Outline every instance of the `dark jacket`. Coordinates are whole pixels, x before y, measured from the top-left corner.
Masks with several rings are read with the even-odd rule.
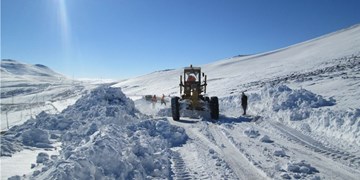
[[[242,106],[247,106],[247,102],[248,98],[244,93],[241,98],[241,102]]]

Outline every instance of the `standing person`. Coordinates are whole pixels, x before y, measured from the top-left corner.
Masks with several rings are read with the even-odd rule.
[[[164,104],[165,104],[166,107],[165,97],[164,93],[161,99],[161,105]]]
[[[246,96],[244,92],[242,92],[241,103],[243,110],[243,115],[246,115],[247,103],[248,105],[247,100],[248,102],[248,97]]]
[[[156,95],[153,95],[152,100],[153,108],[155,108],[155,105],[157,101],[157,99]]]

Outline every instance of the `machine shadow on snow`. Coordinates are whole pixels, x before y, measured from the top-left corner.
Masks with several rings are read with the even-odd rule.
[[[185,119],[181,119],[177,120],[177,122],[190,124],[194,124],[200,122],[200,121]]]
[[[257,117],[247,116],[233,117],[229,117],[222,115],[220,115],[220,119],[219,117],[218,123],[238,123],[251,122],[259,118]]]
[[[196,120],[194,119],[180,118],[177,122],[190,124],[194,124],[198,123],[202,121],[206,121],[220,124],[227,123],[243,123],[254,122],[260,118],[260,117],[245,116],[237,117],[229,117],[222,115],[220,115],[219,119],[216,121],[215,121],[210,118],[205,118]]]

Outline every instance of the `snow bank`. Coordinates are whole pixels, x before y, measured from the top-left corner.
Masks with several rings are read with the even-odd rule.
[[[347,144],[350,143],[359,146],[360,144],[359,138],[360,136],[360,109],[350,109],[347,111],[334,110],[324,107],[335,105],[336,101],[331,98],[327,100],[320,95],[317,95],[305,89],[296,89],[294,90],[284,85],[279,85],[274,87],[268,86],[265,87],[261,90],[260,94],[254,95],[254,111],[262,111],[262,115],[271,119],[277,119],[301,131],[305,134],[311,133],[324,138],[322,139],[330,138],[334,138]],[[301,121],[301,123],[293,122],[294,121]]]
[[[360,109],[349,109],[345,111],[325,109],[321,109],[311,113],[311,116],[305,122],[312,128],[311,130],[322,136],[334,137],[336,139],[341,140],[337,142],[340,143],[344,142],[344,144],[349,144],[350,146],[354,145],[358,147],[360,146]]]
[[[25,130],[21,135],[23,145],[28,146],[36,147],[41,148],[52,148],[51,144],[50,146],[49,136],[48,132],[37,128],[31,128],[33,129]]]
[[[313,93],[304,89],[294,90],[284,85],[280,85],[274,86],[267,85],[261,89],[259,93],[255,93],[250,95],[251,97],[249,101],[254,105],[255,109],[261,108],[262,111],[271,111],[280,112],[288,110],[291,110],[291,112],[296,112],[301,115],[300,111],[305,112],[309,111],[313,108],[317,108],[322,106],[333,105],[335,104],[335,100],[331,100],[327,101],[321,96]],[[292,120],[303,120],[301,119],[289,119]]]
[[[23,146],[41,147],[52,144],[50,142],[56,139],[62,142],[61,153],[57,158],[49,158],[44,154],[38,155],[38,163],[44,163],[44,168],[37,170],[32,174],[32,178],[49,179],[132,179],[160,178],[165,179],[171,177],[169,156],[171,147],[181,145],[188,139],[183,128],[170,125],[166,119],[149,120],[144,118],[135,108],[134,103],[122,93],[119,89],[102,86],[80,99],[73,105],[64,110],[61,114],[56,115],[52,115],[44,113],[39,114],[36,119],[30,120],[20,126],[16,126],[12,128],[0,138],[5,139],[9,142],[18,142]],[[1,151],[10,154],[20,149],[11,150],[12,146],[6,146],[12,143],[8,143],[1,147]]]
[[[1,136],[1,151],[0,155],[3,156],[7,156],[11,157],[13,153],[23,150],[23,148],[21,144],[21,141],[15,138],[14,135],[15,134],[9,133],[5,134],[7,135]]]
[[[264,109],[277,112],[281,111],[285,111],[289,113],[289,120],[293,121],[305,119],[309,117],[311,112],[313,108],[316,108],[335,105],[336,101],[331,98],[328,100],[325,99],[320,95],[315,94],[305,89],[294,89],[296,90],[291,89],[285,85],[280,85],[274,86],[266,85],[261,91],[259,98],[260,103],[265,103],[269,109]]]
[[[360,138],[360,109],[350,109],[346,111],[336,110],[327,107],[336,105],[336,100],[332,98],[326,99],[320,95],[315,94],[305,89],[292,89],[284,85],[267,85],[258,91],[247,93],[249,98],[249,105],[248,110],[249,114],[259,115],[267,119],[281,122],[303,132],[305,134],[310,134],[321,139],[326,140],[333,139],[342,143],[345,145],[347,144],[360,146],[359,136]],[[225,114],[228,116],[240,116],[241,111],[241,99],[240,95],[236,95],[228,97],[221,98],[219,102],[220,103],[221,113]]]

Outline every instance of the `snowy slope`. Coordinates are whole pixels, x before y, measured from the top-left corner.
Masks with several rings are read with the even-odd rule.
[[[38,64],[34,65],[22,63],[14,60],[5,59],[1,61],[1,131],[5,130],[9,127],[25,122],[28,119],[36,115],[42,111],[46,111],[50,113],[59,113],[69,105],[74,103],[84,92],[98,86],[95,84],[87,83],[70,79],[58,73],[43,65]]]
[[[209,139],[214,141],[209,148],[217,145],[221,148],[224,143],[220,141],[230,141],[230,146],[236,146],[238,151],[257,167],[254,171],[259,170],[272,178],[326,178],[355,179],[359,176],[360,158],[360,90],[360,37],[360,25],[356,25],[349,28],[298,44],[269,52],[247,56],[239,56],[204,65],[199,65],[208,76],[208,96],[220,96],[220,102],[221,126],[211,126],[221,132],[216,132],[210,128],[201,135],[199,141]],[[160,71],[118,83],[115,87],[121,87],[125,94],[135,99],[140,96],[149,94],[179,96],[179,77],[182,73],[182,69]],[[240,95],[241,91],[247,91],[250,98],[249,113],[259,121],[255,126],[258,131],[262,131],[270,138],[277,138],[270,148],[261,141],[254,150],[254,140],[244,141],[238,139],[244,139],[242,132],[254,126],[253,124],[239,123],[243,120],[241,116]],[[150,106],[138,99],[135,104],[146,113],[157,116],[171,116],[169,107],[155,107],[151,113]],[[320,173],[312,172],[310,176],[296,171],[290,171],[292,165],[304,161],[310,166],[303,167],[308,170],[315,164]],[[187,148],[177,150],[189,170],[192,168],[193,159],[186,162],[190,155],[181,152],[194,151],[191,144]],[[202,129],[210,126],[196,123],[186,128],[187,132],[192,132],[196,129]],[[229,160],[225,160],[232,169],[242,168]],[[217,142],[215,137],[221,135],[222,132],[225,136]],[[200,158],[198,164],[204,164],[205,160]],[[324,160],[324,164],[313,160],[318,159]],[[234,175],[240,178],[242,170]],[[276,156],[285,152],[284,158]],[[196,173],[189,171],[192,176],[197,177]],[[225,150],[220,148],[218,154]],[[206,147],[204,152],[195,151],[199,153],[206,153]],[[225,151],[237,152],[231,149]],[[195,141],[195,146],[200,142]],[[230,158],[223,154],[224,158]],[[294,166],[298,169],[302,166]],[[198,137],[199,133],[194,134]]]
[[[324,129],[332,137],[338,137],[340,140],[345,139],[346,143],[353,142],[359,135],[357,124],[358,120],[355,114],[355,120],[351,131],[342,126],[334,128],[328,124],[318,124],[317,121],[319,115],[332,122],[341,117],[329,117],[331,113],[339,115],[335,116],[346,116],[353,113],[358,114],[358,110],[360,106],[360,62],[360,25],[356,25],[349,28],[336,32],[311,40],[281,49],[256,55],[236,57],[201,66],[203,70],[208,76],[208,86],[207,91],[210,96],[218,96],[221,98],[237,98],[243,90],[251,93],[261,92],[263,86],[267,84],[273,85],[280,84],[284,84],[293,89],[302,88],[327,98],[333,98],[336,102],[331,106],[327,106],[322,113],[318,112],[314,112],[306,118],[309,122],[311,127],[315,126],[318,129],[312,132],[320,134],[324,134]],[[178,69],[167,71],[160,71],[118,83],[115,87],[121,87],[125,94],[132,96],[151,94],[161,95],[162,94],[179,95],[179,77],[182,73],[182,69]],[[230,109],[227,111],[238,112],[225,114],[228,116],[239,116],[240,112],[236,109]],[[339,138],[345,133],[349,133],[356,132],[350,139],[344,138]],[[293,127],[300,126],[294,122],[290,121]],[[331,133],[333,130],[342,132],[339,134],[335,133]],[[258,111],[252,113],[260,115]],[[360,145],[358,140],[354,143]],[[250,106],[250,112],[254,106]]]
[[[33,77],[34,80],[42,81],[46,81],[46,78],[48,81],[53,80],[60,78],[65,78],[64,76],[55,72],[46,66],[39,64],[32,65],[28,64],[21,63],[17,61],[9,59],[3,59],[1,63],[1,69],[2,75],[11,76],[16,78]]]
[[[244,90],[251,89],[255,89],[263,82],[272,81],[278,78],[284,79],[288,76],[314,72],[314,71],[342,63],[353,56],[360,56],[360,24],[355,26],[308,41],[281,49],[269,52],[247,56],[237,57],[227,59],[204,65],[199,65],[208,76],[208,93],[222,97],[227,96],[231,93],[238,93]],[[182,69],[175,69],[177,70],[161,71],[120,82],[117,86],[121,87],[126,94],[133,95],[158,94],[179,94],[179,77],[182,73]],[[317,88],[319,94],[325,92]],[[360,99],[357,99],[356,103],[352,104],[360,104]],[[344,86],[346,91],[352,87],[348,88]],[[355,67],[349,67],[348,69],[357,68]],[[318,75],[326,74],[321,72]],[[347,81],[344,85],[350,84]],[[357,59],[355,63],[359,63]]]

